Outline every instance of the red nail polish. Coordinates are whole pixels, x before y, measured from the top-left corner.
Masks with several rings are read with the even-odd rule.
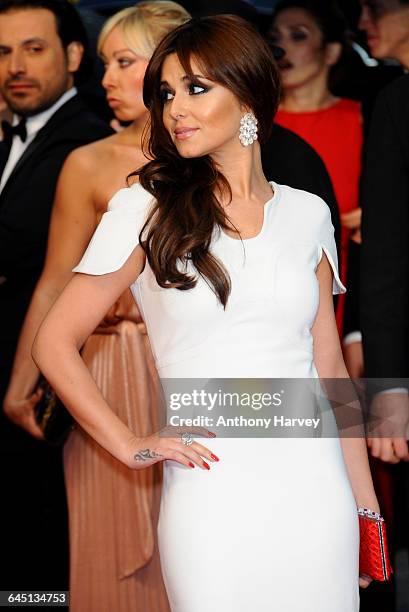
[[[196,467],[195,466],[192,462],[189,462],[189,466],[192,468]]]
[[[219,458],[215,455],[212,453],[211,452],[211,456],[212,460],[217,461],[219,461]]]
[[[209,464],[208,464],[204,461],[203,463],[204,467],[208,470],[210,470],[210,468]]]

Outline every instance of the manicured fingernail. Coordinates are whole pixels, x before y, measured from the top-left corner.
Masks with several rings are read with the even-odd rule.
[[[217,461],[219,461],[219,458],[215,455],[212,453],[211,452],[211,456],[212,460]]]
[[[195,466],[192,462],[189,462],[189,466],[192,468],[196,467]]]
[[[208,464],[204,461],[203,463],[204,467],[208,470],[210,470],[210,468],[209,464]]]
[[[209,437],[216,437],[216,434],[212,432],[209,432]]]

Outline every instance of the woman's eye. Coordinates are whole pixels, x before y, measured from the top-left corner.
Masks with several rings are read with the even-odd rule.
[[[132,60],[128,58],[119,58],[118,61],[118,63],[121,68],[125,68],[133,64],[133,60]]]
[[[160,96],[162,103],[165,103],[169,101],[173,98],[173,94],[170,91],[162,89],[160,93]]]
[[[270,41],[274,44],[279,44],[280,40],[280,36],[278,32],[274,32],[269,33],[268,37]]]
[[[303,31],[299,30],[301,31],[293,31],[291,35],[292,40],[296,42],[302,41],[306,40],[308,36],[307,32]]]
[[[207,90],[206,88],[200,85],[194,84],[190,84],[189,87],[189,94],[194,95],[205,93]]]

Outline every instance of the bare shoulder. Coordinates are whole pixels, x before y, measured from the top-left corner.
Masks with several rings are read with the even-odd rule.
[[[108,137],[88,144],[77,148],[69,154],[65,163],[66,168],[72,171],[89,173],[91,171],[100,170],[105,160],[109,160],[115,147],[115,135],[113,135]]]

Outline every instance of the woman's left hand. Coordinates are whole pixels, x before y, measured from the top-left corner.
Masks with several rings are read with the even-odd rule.
[[[361,226],[362,209],[358,207],[354,209],[347,213],[342,214],[340,217],[342,227],[347,229],[354,230],[358,230]]]
[[[38,403],[43,395],[43,389],[37,389],[30,397],[21,399],[10,397],[7,394],[4,401],[3,408],[4,413],[12,422],[25,430],[36,439],[45,439],[41,429],[38,425],[35,418],[35,407]]]

